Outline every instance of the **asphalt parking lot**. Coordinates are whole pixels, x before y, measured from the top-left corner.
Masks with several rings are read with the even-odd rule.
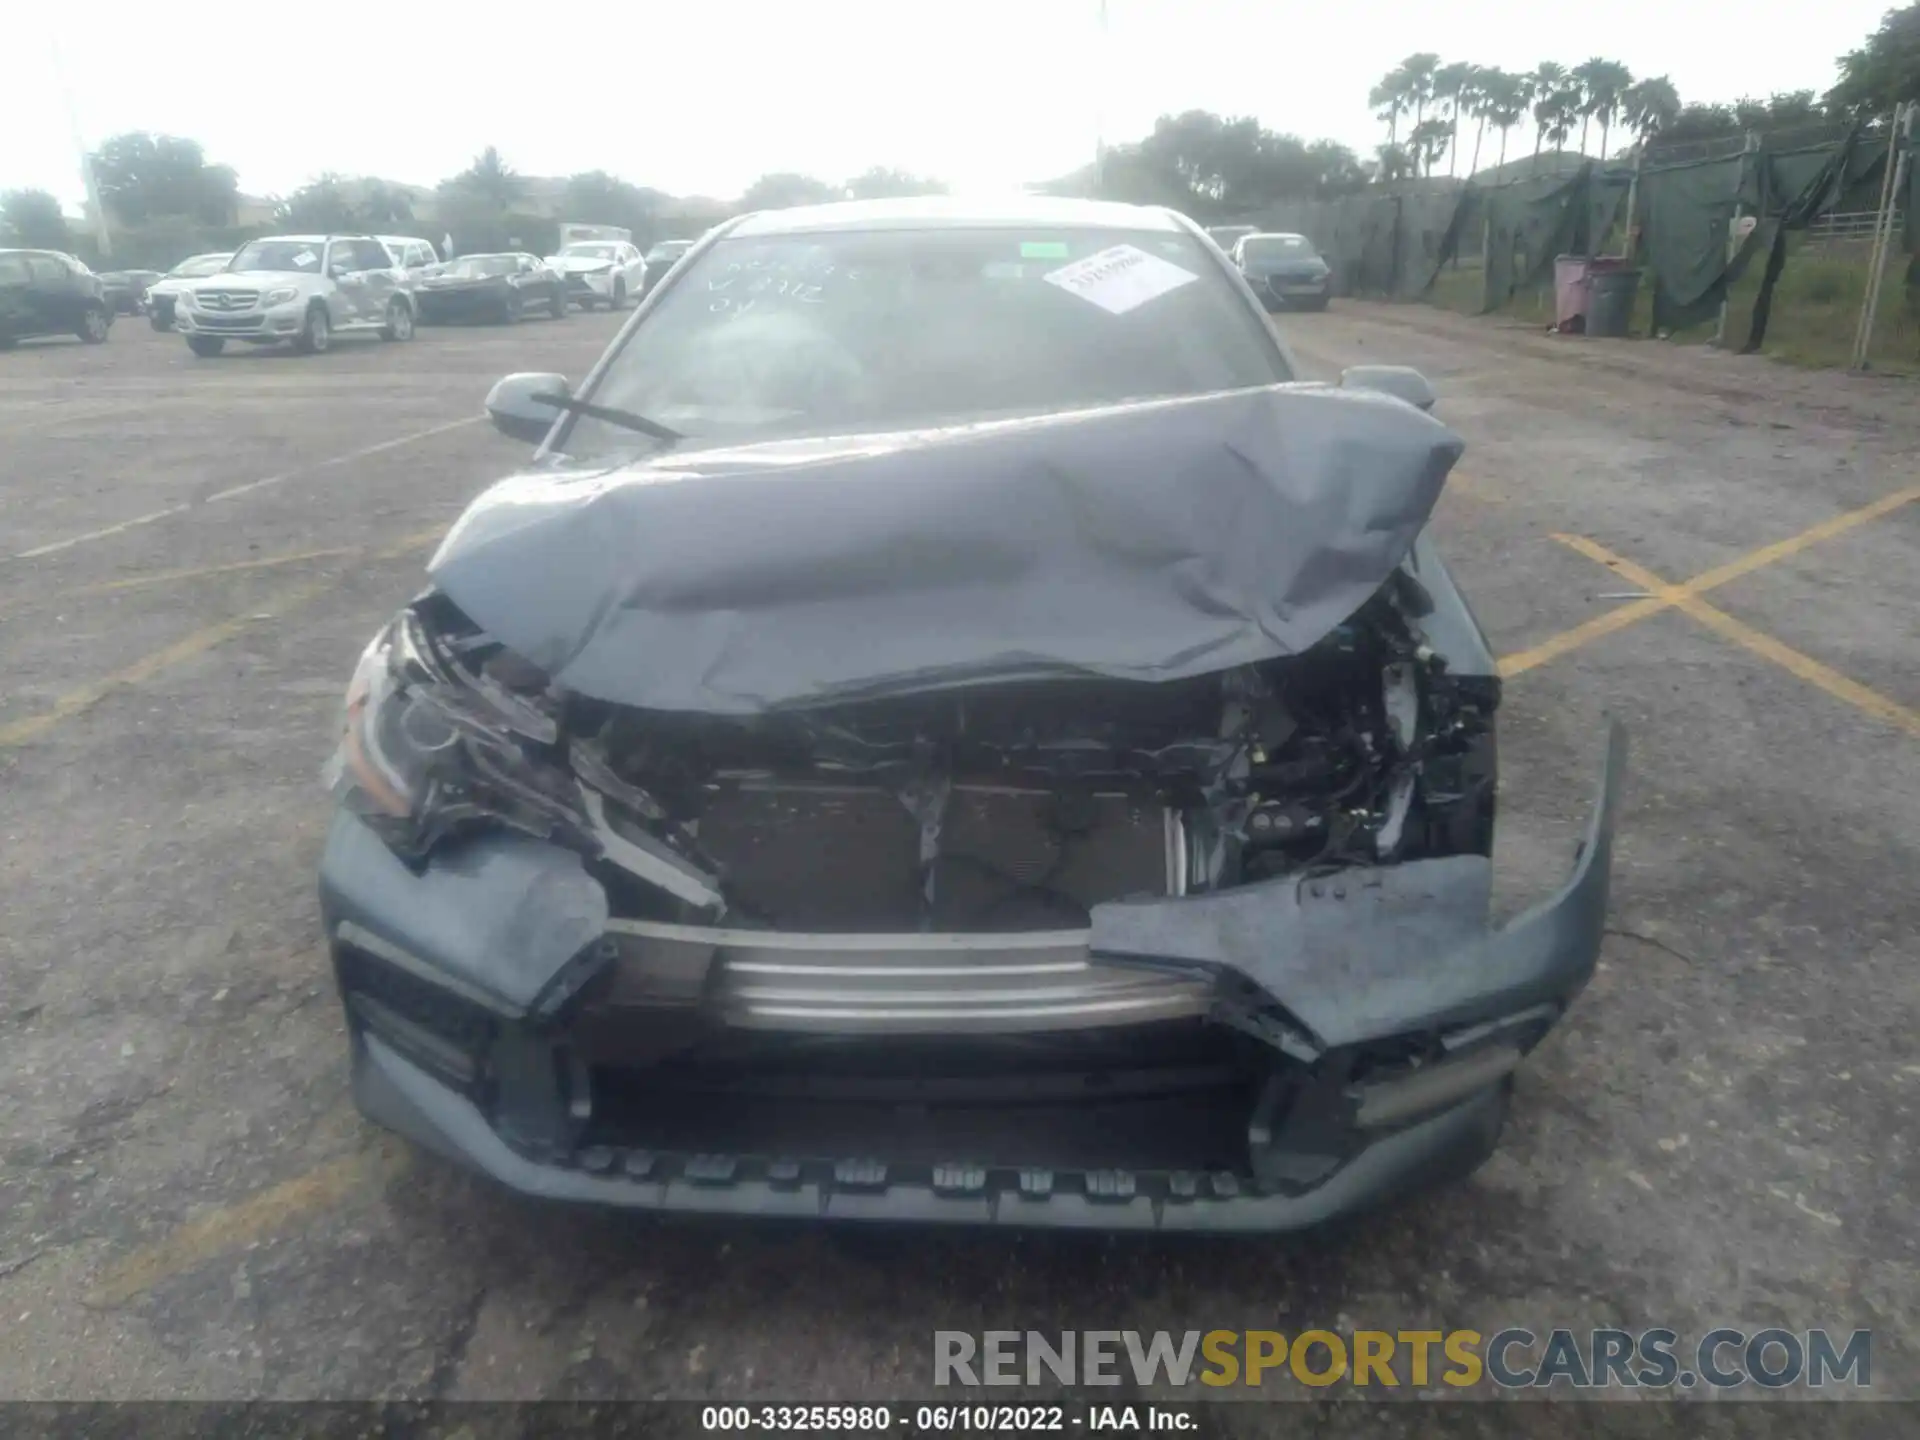
[[[249,352],[196,361],[178,338],[123,320],[104,347],[41,341],[0,356],[0,1288],[0,1398],[675,1397],[853,1400],[926,1394],[934,1329],[1478,1328],[1872,1328],[1875,1390],[1920,1397],[1920,1150],[1920,412],[1909,388],[1652,345],[1549,339],[1420,309],[1344,305],[1282,324],[1316,374],[1362,360],[1421,366],[1470,449],[1437,517],[1438,534],[1510,673],[1503,727],[1502,899],[1515,906],[1557,878],[1591,799],[1606,711],[1631,726],[1631,766],[1601,972],[1522,1076],[1503,1150],[1471,1180],[1307,1244],[662,1223],[525,1205],[383,1138],[346,1098],[342,1026],[321,951],[313,878],[328,808],[318,782],[347,671],[371,630],[417,587],[430,546],[469,499],[526,453],[478,419],[487,385],[511,369],[585,373],[622,316],[426,332],[411,345],[352,344],[315,358]]]

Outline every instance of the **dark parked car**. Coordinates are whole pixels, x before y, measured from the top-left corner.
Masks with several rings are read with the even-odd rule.
[[[1307,384],[1218,249],[1186,219],[1162,209],[1022,197],[998,209],[920,198],[740,216],[677,267],[575,395],[559,374],[506,376],[487,401],[499,429],[540,443],[530,468],[476,499],[435,554],[428,586],[367,646],[349,686],[319,893],[365,1113],[525,1194],[635,1208],[991,1224],[1241,1230],[1302,1228],[1478,1163],[1498,1139],[1515,1069],[1590,979],[1603,930],[1622,739],[1612,731],[1599,796],[1565,882],[1507,924],[1489,921],[1498,667],[1426,528],[1461,445],[1415,372],[1378,366]]]
[[[430,324],[461,320],[489,320],[512,324],[532,310],[563,319],[567,313],[568,299],[565,278],[530,253],[471,254],[424,270],[416,282],[415,300],[421,320]]]
[[[89,343],[103,343],[108,337],[114,314],[99,278],[75,257],[51,250],[0,250],[0,349],[12,348],[20,339],[69,333]]]
[[[117,314],[133,315],[141,312],[149,286],[162,277],[162,272],[150,270],[124,270],[98,273],[104,296]]]
[[[643,286],[643,293],[650,293],[695,242],[691,240],[670,240],[657,243],[646,253]]]
[[[1239,240],[1244,237],[1258,232],[1258,226],[1242,225],[1233,225],[1210,227],[1206,232],[1222,250],[1230,254]]]
[[[1231,255],[1263,305],[1269,312],[1286,309],[1325,310],[1330,302],[1333,282],[1331,268],[1305,236],[1289,233],[1255,233],[1237,240]]]

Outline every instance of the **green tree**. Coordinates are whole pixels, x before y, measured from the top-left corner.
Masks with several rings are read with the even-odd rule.
[[[1571,121],[1580,97],[1565,67],[1549,60],[1538,65],[1527,78],[1528,106],[1536,125],[1535,166],[1536,170],[1544,142],[1551,137],[1556,146],[1563,144],[1571,130]]]
[[[1407,149],[1397,144],[1390,143],[1377,148],[1373,163],[1374,178],[1384,185],[1415,176],[1417,172],[1414,158]]]
[[[765,174],[746,189],[739,202],[741,211],[789,208],[804,205],[823,203],[843,198],[842,193],[834,187],[813,177],[789,172]]]
[[[861,175],[847,181],[843,188],[849,198],[862,199],[940,195],[948,193],[948,188],[942,181],[887,167],[874,167]]]
[[[1742,130],[1773,131],[1816,125],[1830,117],[1810,89],[1777,93],[1762,100],[1743,97],[1735,102],[1733,108],[1736,121]]]
[[[1579,113],[1581,118],[1581,152],[1585,154],[1589,122],[1598,121],[1601,132],[1601,158],[1606,158],[1610,129],[1620,115],[1622,95],[1634,83],[1631,71],[1620,62],[1594,57],[1577,67],[1571,74],[1580,87]]]
[[[641,245],[650,244],[658,227],[657,213],[666,197],[662,192],[638,186],[603,171],[574,174],[567,180],[563,202],[567,219],[581,222],[617,226],[629,230]]]
[[[520,177],[503,159],[496,147],[489,145],[475,159],[468,169],[455,176],[449,183],[452,187],[470,192],[486,200],[500,213],[506,213],[524,190]]]
[[[1420,121],[1408,135],[1406,144],[1418,167],[1418,173],[1423,176],[1431,176],[1434,164],[1449,149],[1451,138],[1451,127],[1448,121],[1437,118]]]
[[[1851,116],[1877,116],[1889,114],[1899,102],[1920,101],[1920,2],[1886,12],[1879,26],[1860,47],[1839,58],[1840,79],[1826,97],[1827,104],[1837,112]]]
[[[1682,110],[1680,96],[1668,76],[1658,76],[1638,81],[1622,92],[1621,109],[1623,122],[1643,147],[1657,135],[1663,135],[1677,120]]]
[[[109,138],[90,156],[97,188],[107,212],[123,225],[138,225],[159,216],[189,216],[208,226],[231,225],[237,194],[237,178],[229,166],[208,165],[198,141],[148,132],[130,132]]]
[[[1407,57],[1398,68],[1401,84],[1411,107],[1416,127],[1425,119],[1425,107],[1434,99],[1436,75],[1440,67],[1440,56],[1430,52],[1419,52]]]
[[[1388,127],[1387,147],[1396,147],[1398,143],[1398,125],[1401,118],[1411,109],[1412,100],[1404,67],[1395,67],[1375,85],[1369,95],[1369,106]]]
[[[276,222],[288,230],[323,233],[355,229],[359,221],[346,194],[342,178],[328,171],[294,192],[276,207]]]
[[[364,183],[358,203],[354,208],[359,223],[377,227],[412,224],[415,219],[411,200],[404,190],[374,178]]]
[[[1312,170],[1314,192],[1322,196],[1337,196],[1363,188],[1367,180],[1367,171],[1357,155],[1346,146],[1332,140],[1318,140],[1305,145],[1305,153]]]
[[[1504,166],[1510,129],[1527,114],[1528,81],[1526,77],[1496,69],[1483,72],[1481,83],[1483,119],[1500,133],[1498,168]]]
[[[0,224],[11,242],[24,248],[49,249],[65,252],[71,249],[72,237],[58,200],[46,191],[34,189],[15,189],[0,194]]]
[[[1454,175],[1459,147],[1460,123],[1471,100],[1477,67],[1467,62],[1454,62],[1442,66],[1434,72],[1433,97],[1442,116],[1449,124],[1448,175]]]

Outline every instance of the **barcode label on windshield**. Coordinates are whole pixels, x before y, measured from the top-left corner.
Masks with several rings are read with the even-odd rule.
[[[1118,316],[1165,293],[1197,280],[1198,276],[1166,260],[1128,244],[1118,244],[1045,274],[1045,280]]]

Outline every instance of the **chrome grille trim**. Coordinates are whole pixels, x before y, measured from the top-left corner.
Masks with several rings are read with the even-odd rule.
[[[692,950],[709,952],[714,967],[706,1001],[728,1024],[754,1029],[837,1034],[991,1034],[1092,1028],[1203,1016],[1211,1009],[1212,983],[1207,975],[1096,958],[1089,952],[1090,930],[981,934],[794,934],[614,919],[606,928],[620,938],[624,963],[646,967]]]

